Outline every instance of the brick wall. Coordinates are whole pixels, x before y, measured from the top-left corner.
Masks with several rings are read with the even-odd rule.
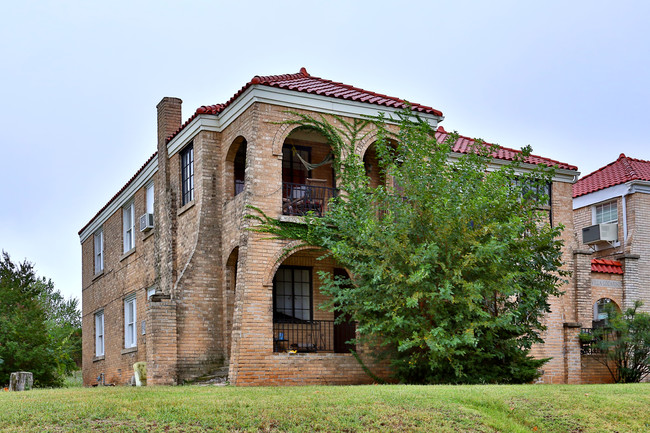
[[[313,146],[312,162],[319,162],[330,152],[322,139],[279,123],[288,116],[284,108],[261,103],[254,103],[221,132],[201,130],[191,140],[194,146],[195,198],[190,204],[180,206],[181,173],[179,153],[168,156],[166,137],[180,126],[180,100],[166,97],[159,105],[158,171],[155,177],[156,209],[154,235],[136,232],[136,249],[127,257],[121,257],[122,222],[119,210],[104,223],[106,246],[106,268],[102,276],[94,278],[92,237],[82,244],[83,274],[84,383],[91,384],[99,372],[105,373],[108,381],[124,383],[132,376],[131,365],[137,361],[147,360],[150,384],[177,384],[209,372],[222,364],[230,365],[230,381],[236,385],[342,383],[368,383],[370,379],[350,354],[328,353],[289,354],[273,352],[273,277],[289,241],[269,240],[266,235],[248,231],[251,221],[243,217],[252,212],[248,204],[259,208],[275,218],[282,212],[282,147],[284,143]],[[564,325],[578,321],[577,292],[572,278],[562,289],[565,294],[551,300],[551,312],[544,320],[549,329],[544,333],[546,344],[535,347],[534,355],[553,358],[544,368],[543,383],[577,382],[581,376],[579,345],[574,329]],[[571,185],[557,182],[553,184],[552,201],[553,223],[567,226],[563,234],[565,269],[575,270],[573,251],[577,249],[571,206]],[[320,291],[316,276],[319,269],[332,270],[336,264],[317,260],[314,251],[300,251],[284,260],[284,264],[314,267],[314,319],[331,321],[333,314],[316,307],[326,299]],[[138,322],[146,321],[146,335],[138,334],[137,351],[124,351],[123,299],[131,292],[137,293]],[[244,192],[234,196],[233,163],[237,148],[245,140],[247,144]],[[94,313],[100,309],[105,313],[106,347],[104,359],[94,360]],[[378,375],[388,376],[387,365],[374,362],[367,347],[359,347],[359,352],[369,367]],[[313,170],[312,177],[323,179],[331,186],[334,182],[330,165]],[[144,213],[144,189],[135,193],[136,217]],[[150,301],[146,299],[146,288],[156,285],[157,295]],[[373,142],[371,137],[357,149],[361,153]]]

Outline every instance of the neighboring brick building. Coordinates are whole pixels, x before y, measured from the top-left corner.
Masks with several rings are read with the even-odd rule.
[[[576,232],[576,240],[579,246],[576,252],[576,272],[584,277],[578,287],[578,320],[586,330],[603,324],[604,315],[602,308],[606,303],[613,302],[620,311],[633,305],[634,301],[639,300],[644,303],[643,310],[650,312],[650,161],[635,159],[621,154],[617,160],[583,177],[573,185],[574,224]],[[586,353],[582,356],[584,382],[612,381],[610,375],[602,365],[596,363],[590,354]]]
[[[180,99],[164,98],[158,105],[158,150],[117,194],[101,209],[79,233],[82,246],[83,278],[83,368],[85,385],[96,383],[99,376],[108,383],[126,383],[132,376],[132,364],[140,360],[148,363],[148,384],[178,384],[225,366],[229,367],[229,381],[236,385],[365,383],[370,380],[348,350],[346,343],[355,332],[354,323],[333,324],[334,314],[316,308],[324,299],[319,289],[318,270],[342,272],[331,260],[316,260],[317,252],[302,248],[278,263],[289,241],[269,240],[264,235],[246,230],[248,205],[253,205],[272,215],[294,222],[305,210],[324,211],[337,185],[330,165],[320,163],[330,154],[326,139],[313,132],[280,123],[291,115],[287,110],[326,116],[337,115],[349,119],[381,112],[392,113],[406,106],[402,100],[310,76],[303,68],[298,74],[255,77],[225,104],[201,107],[183,124]],[[541,381],[549,383],[581,382],[579,333],[576,284],[572,282],[563,287],[565,295],[551,300],[552,312],[547,317],[546,344],[535,347],[535,355],[554,358],[545,366]],[[557,166],[548,210],[551,223],[564,225],[565,267],[573,271],[576,246],[571,206],[572,184],[577,176],[576,167],[531,155],[522,166],[524,170],[540,163]],[[443,119],[441,111],[413,103],[411,108],[435,127]],[[356,149],[369,165],[374,158],[372,133]],[[374,363],[363,346],[357,350],[376,374],[387,375],[386,366]],[[496,162],[513,159],[518,151],[502,148],[494,156]],[[472,139],[460,137],[451,156],[465,152]],[[447,132],[438,127],[438,138],[443,140]],[[315,165],[309,171],[300,159]]]

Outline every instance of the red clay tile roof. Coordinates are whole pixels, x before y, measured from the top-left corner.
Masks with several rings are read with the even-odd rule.
[[[591,272],[607,273],[612,274],[624,274],[621,263],[617,261],[604,259],[592,259],[591,264]]]
[[[176,131],[169,137],[168,142],[175,136],[195,118],[201,114],[218,114],[231,104],[252,85],[262,85],[281,88],[295,91],[367,103],[400,109],[405,108],[408,104],[401,99],[369,91],[341,83],[312,76],[302,67],[299,73],[267,76],[256,76],[236,93],[231,99],[224,104],[219,104],[199,107],[193,115]],[[431,107],[409,102],[412,110],[421,113],[443,116],[442,112]]]
[[[400,109],[408,106],[405,100],[365,90],[348,85],[312,76],[302,67],[299,73],[268,76],[256,76],[243,87],[224,104],[219,104],[199,107],[191,117],[177,130],[167,138],[168,142],[200,114],[207,114],[216,115],[220,113],[231,104],[252,85],[264,85],[337,98],[362,102]],[[156,151],[132,177],[95,215],[79,232],[79,235],[129,186],[146,166],[157,154]],[[577,167],[542,157],[531,155],[524,161],[533,164],[544,164],[577,171]],[[454,152],[465,153],[475,140],[467,137],[460,137],[453,150]],[[513,160],[514,156],[521,151],[501,147],[493,156],[498,159]],[[409,103],[413,110],[422,113],[442,116],[442,112],[431,107],[413,103]],[[444,140],[448,134],[441,126],[435,136],[440,140]]]
[[[523,162],[536,165],[539,164],[544,164],[548,166],[554,166],[561,169],[577,170],[577,167],[572,165],[561,162],[555,160],[534,155],[529,155]],[[491,156],[496,159],[511,161],[515,159],[516,155],[521,154],[521,150],[516,150],[504,147],[498,147],[492,154]],[[452,152],[463,153],[467,153],[470,151],[476,140],[465,136],[460,136],[452,148]],[[439,126],[436,132],[436,139],[441,142],[447,139],[449,133],[441,126]],[[485,143],[488,146],[494,146],[493,144]]]
[[[634,180],[650,181],[650,161],[626,157],[622,152],[617,160],[579,179],[573,186],[573,197],[575,198],[593,192]]]

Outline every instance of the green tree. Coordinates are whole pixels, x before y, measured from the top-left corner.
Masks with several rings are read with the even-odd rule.
[[[50,281],[36,276],[32,264],[26,261],[16,264],[12,262],[9,255],[3,251],[0,261],[0,357],[3,361],[0,365],[0,383],[8,383],[11,371],[29,371],[33,373],[36,386],[55,386],[61,383],[64,375],[74,368],[74,360],[80,345],[80,320],[76,300],[65,301]]]
[[[547,189],[554,171],[544,166],[522,171],[520,159],[508,164],[493,164],[492,154],[496,149],[478,142],[473,150],[461,156],[450,153],[457,135],[440,144],[431,126],[407,110],[399,115],[399,134],[390,134],[385,119],[346,121],[337,117],[334,122],[294,113],[295,119],[288,122],[317,130],[329,140],[335,157],[334,167],[340,192],[322,218],[308,214],[304,224],[283,223],[262,213],[250,216],[260,222],[252,229],[319,247],[351,272],[352,280],[321,273],[323,289],[332,299],[325,307],[338,310],[357,321],[360,339],[370,341],[389,358],[396,378],[406,383],[517,383],[530,381],[538,377],[539,367],[549,359],[534,359],[529,354],[532,344],[541,342],[542,316],[549,311],[549,297],[558,295],[562,283],[560,226],[551,227],[547,211],[539,211],[540,204],[548,200]],[[372,187],[367,168],[353,149],[367,134],[373,124],[379,132],[375,145],[379,166],[385,178],[394,180],[378,187]],[[525,148],[522,158],[531,151]]]
[[[634,306],[620,313],[611,302],[604,307],[608,315],[607,325],[603,327],[594,329],[592,335],[580,334],[583,342],[590,343],[595,350],[594,356],[597,361],[606,366],[613,379],[617,383],[638,383],[650,374],[650,313],[638,311],[643,304],[639,301],[635,301]]]

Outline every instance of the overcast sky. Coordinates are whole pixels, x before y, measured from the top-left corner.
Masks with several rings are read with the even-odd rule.
[[[381,1],[275,2],[57,1],[28,1],[4,2],[0,14],[0,246],[16,261],[27,259],[65,295],[81,298],[81,251],[78,232],[156,150],[156,105],[164,95],[182,98],[185,120],[201,105],[225,102],[255,75],[294,73],[304,66],[310,74],[438,108],[445,114],[444,128],[513,148],[531,144],[536,154],[576,165],[584,175],[616,159],[621,152],[631,157],[650,159],[647,125],[650,112],[650,2],[560,1],[435,1],[409,2]]]

